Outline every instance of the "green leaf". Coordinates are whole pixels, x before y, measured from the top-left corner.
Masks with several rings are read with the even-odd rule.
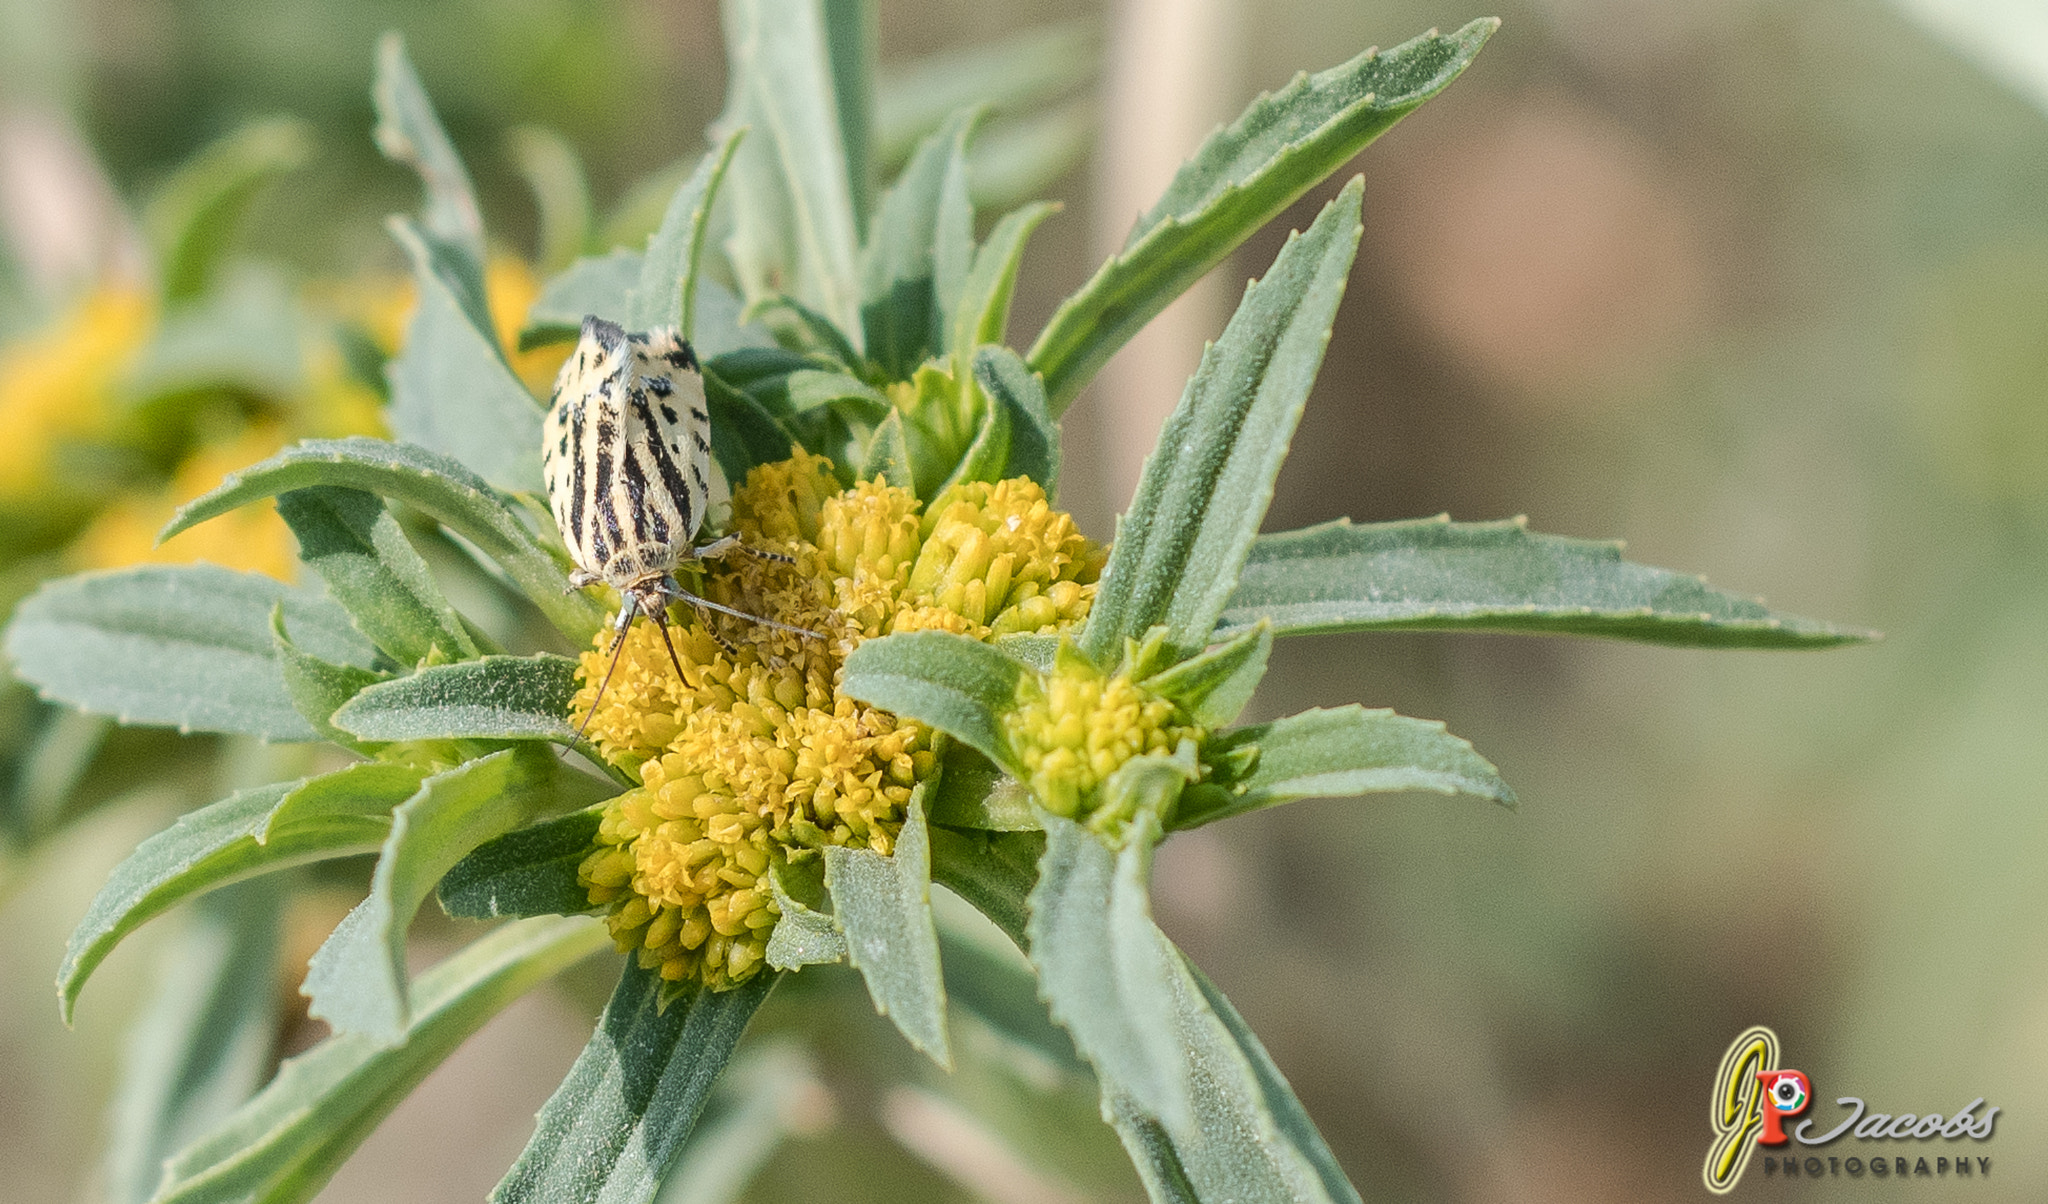
[[[726,383],[714,368],[705,364],[702,373],[706,391],[713,454],[727,482],[743,482],[752,466],[786,459],[801,441],[753,396]]]
[[[954,114],[941,129],[925,139],[898,180],[883,196],[861,257],[861,312],[867,355],[893,379],[907,379],[925,359],[948,346],[951,310],[962,290],[973,253],[971,203],[967,198],[967,144],[980,113],[972,110]]]
[[[1354,630],[1427,629],[1594,635],[1684,646],[1751,648],[1820,648],[1871,640],[1876,634],[1770,611],[1759,601],[1711,588],[1700,578],[1623,561],[1620,544],[1531,533],[1523,519],[1461,524],[1442,517],[1356,526],[1346,519],[1256,539],[1219,626],[1226,633],[1269,618],[1278,634]]]
[[[900,163],[909,156],[917,142],[959,110],[982,105],[999,112],[1033,108],[1085,84],[1093,77],[1101,55],[1101,36],[1093,19],[1037,27],[996,41],[975,43],[966,49],[946,51],[885,70],[876,95],[876,154],[886,164]]]
[[[1305,1204],[1358,1204],[1360,1199],[1269,1056],[1226,999],[1154,926],[1150,932],[1162,959],[1170,966],[1171,1006],[1155,1019],[1160,1029],[1169,1034],[1195,1085],[1193,1123],[1186,1128],[1165,1125],[1146,1114],[1135,1096],[1105,1080],[1103,1110],[1123,1140],[1153,1200],[1251,1200],[1299,1201]]]
[[[1020,948],[1028,950],[1028,900],[1048,843],[1043,831],[993,832],[959,832],[937,827],[932,829],[932,879],[955,892],[999,926]]]
[[[1183,1129],[1191,1123],[1194,1085],[1174,1032],[1160,1020],[1173,1012],[1173,963],[1156,938],[1147,895],[1152,841],[1139,831],[1118,854],[1079,824],[1049,814],[1042,816],[1047,844],[1029,900],[1028,950],[1053,1017],[1073,1036],[1076,1047],[1106,1081],[1116,1083],[1146,1115],[1160,1119],[1170,1129]]]
[[[992,831],[1038,831],[1040,824],[1029,788],[1008,775],[980,753],[962,744],[951,744],[945,752],[937,790],[930,802],[931,823]]]
[[[1036,226],[1060,207],[1052,202],[1035,202],[1006,214],[992,229],[986,242],[974,251],[971,267],[961,285],[958,302],[951,309],[951,324],[946,343],[960,365],[967,364],[978,346],[1005,344],[1009,312],[1024,248]]]
[[[465,262],[465,281],[481,299],[481,270],[486,258],[482,220],[468,173],[448,138],[406,52],[402,37],[393,31],[384,35],[379,44],[373,100],[377,116],[374,137],[382,153],[392,160],[410,167],[420,176],[426,192],[421,221],[434,240],[459,251]]]
[[[357,489],[324,486],[288,492],[278,496],[276,507],[298,540],[300,559],[322,576],[330,595],[347,610],[354,624],[399,665],[411,666],[433,658],[467,659],[481,652],[391,514],[376,495]]]
[[[999,402],[983,406],[979,425],[971,442],[943,483],[932,492],[931,497],[941,497],[954,486],[968,481],[997,481],[1003,479],[1010,455],[1014,420],[1012,406]]]
[[[713,204],[735,152],[747,132],[744,128],[733,130],[703,158],[673,196],[661,224],[650,239],[628,311],[630,329],[645,330],[674,325],[688,341],[695,329],[694,291],[700,258]]]
[[[782,378],[780,393],[790,413],[799,414],[829,406],[844,408],[868,421],[880,423],[892,412],[891,404],[884,394],[859,379],[844,372],[804,368],[790,372]]]
[[[520,126],[506,134],[506,150],[535,199],[539,229],[535,265],[541,272],[552,275],[569,267],[584,250],[591,236],[592,212],[587,180],[581,163],[573,147],[560,133],[542,126]]]
[[[1040,1054],[1062,1068],[1088,1073],[1069,1035],[1053,1021],[1038,994],[1036,981],[1026,961],[1008,950],[997,950],[981,940],[969,939],[941,927],[940,936],[948,1002],[975,1016],[1005,1037]]]
[[[1057,417],[1118,347],[1246,239],[1409,112],[1439,92],[1462,72],[1499,23],[1483,18],[1446,37],[1431,32],[1386,52],[1370,51],[1315,76],[1301,75],[1277,93],[1260,96],[1233,125],[1216,131],[1181,169],[1159,202],[1138,221],[1123,249],[1059,307],[1026,358],[1045,378],[1052,411]]]
[[[874,114],[873,85],[879,33],[874,4],[867,0],[820,0],[841,146],[845,159],[855,234],[868,227],[876,170],[872,150]]]
[[[865,641],[845,660],[840,689],[846,696],[925,723],[972,747],[1016,777],[1022,778],[999,717],[1014,706],[1016,689],[1024,668],[991,646],[961,635],[934,630],[887,636]]]
[[[568,710],[577,690],[575,660],[543,652],[530,657],[499,655],[459,663],[430,666],[409,675],[368,687],[332,716],[334,725],[362,740],[389,742],[444,738],[549,740],[567,745],[575,737]]]
[[[329,662],[368,669],[375,661],[375,650],[349,623],[345,612],[328,600],[299,592],[263,575],[194,565],[138,567],[76,576],[46,583],[20,604],[6,631],[6,650],[17,674],[49,698],[126,723],[253,735],[280,741],[311,741],[320,737],[293,706],[275,659],[269,621],[272,608],[282,604],[290,628],[307,651]]]
[[[335,664],[301,651],[291,640],[284,624],[282,606],[272,609],[271,624],[274,656],[287,694],[296,710],[321,737],[360,751],[358,743],[330,723],[333,713],[367,686],[387,679],[388,675],[377,671]]]
[[[180,166],[151,199],[143,213],[143,224],[155,252],[163,298],[173,304],[206,294],[229,250],[236,227],[254,199],[273,178],[302,166],[312,153],[312,128],[296,118],[275,117],[253,121],[211,144]]]
[[[1041,380],[1007,347],[983,347],[974,355],[974,380],[993,407],[1009,412],[1009,443],[1007,455],[994,480],[1025,476],[1041,484],[1049,497],[1056,496],[1060,464],[1059,428],[1047,412]]]
[[[104,1199],[110,1204],[141,1204],[151,1196],[171,1155],[230,1114],[259,1087],[269,1072],[278,1031],[280,916],[285,898],[274,879],[261,879],[218,891],[201,900],[178,931],[158,943],[156,976],[128,1034],[126,1052],[112,1103]]]
[[[844,932],[850,962],[862,974],[878,1013],[888,1016],[907,1040],[942,1068],[951,1069],[938,941],[930,904],[929,847],[922,800],[926,785],[913,792],[893,855],[885,856],[870,850],[827,845],[823,851],[826,879],[839,928]]]
[[[846,936],[833,914],[813,907],[792,894],[786,880],[793,868],[783,865],[772,867],[769,878],[772,893],[780,912],[766,948],[766,962],[776,970],[794,970],[810,965],[839,963],[846,960],[849,954]]]
[[[901,412],[892,409],[875,430],[857,475],[862,480],[880,480],[915,492],[916,484],[912,451],[908,441]]]
[[[1130,509],[1120,520],[1114,546],[1079,646],[1099,662],[1114,662],[1127,638],[1137,638],[1155,624],[1165,624],[1168,648],[1184,657],[1206,646],[1271,498],[1272,486],[1320,364],[1361,232],[1359,213],[1362,181],[1354,179],[1304,233],[1291,236],[1264,279],[1251,285],[1219,340],[1208,348],[1149,457]]]
[[[1449,734],[1441,722],[1408,718],[1383,709],[1369,710],[1354,704],[1343,708],[1310,710],[1275,722],[1238,729],[1214,737],[1205,752],[1211,763],[1226,764],[1235,750],[1257,748],[1256,760],[1248,771],[1217,782],[1229,792],[1227,797],[1196,792],[1206,805],[1184,807],[1172,826],[1182,829],[1305,797],[1342,797],[1374,792],[1417,790],[1467,794],[1514,806],[1515,796],[1496,771],[1467,741]]]
[[[730,195],[736,242],[728,248],[750,304],[774,292],[787,291],[824,315],[851,338],[859,335],[858,222],[822,0],[728,0],[723,11],[731,87],[722,129],[750,126],[755,132],[737,153]]]
[[[666,1175],[655,1204],[732,1204],[739,1199],[787,1136],[804,1131],[807,1112],[814,1112],[821,1087],[813,1060],[799,1043],[784,1037],[769,1044],[757,1043],[732,1063],[672,1169]]]
[[[567,1200],[605,1201],[609,1204],[647,1204],[688,1138],[709,1094],[753,1015],[780,974],[768,969],[727,992],[690,988],[663,1008],[664,980],[630,960],[594,1036],[539,1115],[535,1135],[490,1198],[493,1204],[554,1204]]]
[[[360,489],[406,504],[463,537],[502,568],[516,586],[572,643],[586,643],[607,619],[603,604],[581,591],[569,591],[565,557],[542,543],[480,477],[447,457],[416,446],[354,436],[338,440],[307,440],[229,476],[217,488],[185,505],[158,536],[160,542],[192,526],[262,498],[319,485]],[[300,631],[299,620],[288,610],[293,632]]]
[[[1234,720],[1249,701],[1264,674],[1273,639],[1270,625],[1260,624],[1140,683],[1146,689],[1171,700],[1203,727],[1218,728]]]
[[[592,910],[587,891],[578,879],[577,869],[596,847],[603,809],[593,808],[521,828],[483,843],[451,868],[435,888],[442,909],[451,916],[484,919],[555,914],[578,914]]]
[[[273,268],[240,261],[223,270],[205,292],[165,311],[135,358],[119,376],[120,397],[130,408],[158,404],[179,413],[191,405],[190,393],[242,390],[267,398],[303,397],[307,388],[308,342],[314,337],[291,282]]]
[[[302,991],[311,998],[310,1013],[337,1028],[389,1042],[401,1040],[410,1021],[406,1009],[405,932],[418,908],[444,874],[481,843],[543,815],[588,805],[609,789],[605,783],[565,768],[545,746],[526,744],[486,756],[425,779],[413,795],[394,809],[367,900],[350,912],[311,959]]]
[[[615,249],[604,255],[579,258],[548,280],[529,309],[518,341],[522,351],[557,342],[571,342],[578,338],[584,316],[593,315],[626,324],[642,272],[643,256],[627,249]]]
[[[408,1009],[412,1019],[401,1042],[384,1045],[359,1034],[339,1033],[282,1065],[269,1085],[225,1122],[174,1158],[152,1204],[295,1204],[312,1199],[337,1168],[391,1110],[462,1042],[527,990],[610,943],[604,926],[590,919],[546,917],[516,922],[491,932],[423,973],[412,987]]]
[[[480,293],[470,299],[461,294],[461,262],[449,245],[425,235],[406,218],[393,217],[389,228],[412,262],[419,299],[407,329],[403,351],[386,366],[392,393],[387,415],[398,438],[453,457],[501,489],[539,492],[542,409],[505,361]]]
[[[1031,201],[1084,160],[1093,142],[1098,122],[1094,98],[1085,95],[1044,111],[996,119],[977,138],[971,154],[970,175],[972,197],[978,205],[1001,209]]]
[[[320,777],[250,789],[183,815],[170,827],[145,840],[110,874],[71,936],[58,977],[60,1006],[67,1023],[79,992],[94,969],[129,932],[179,902],[232,882],[311,861],[375,851],[389,834],[389,811],[416,791],[426,771],[398,765],[365,762]]]

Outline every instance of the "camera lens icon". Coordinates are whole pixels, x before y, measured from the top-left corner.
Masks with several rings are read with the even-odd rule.
[[[1808,1101],[1808,1089],[1802,1076],[1795,1073],[1785,1073],[1780,1075],[1769,1085],[1767,1093],[1773,1108],[1779,1113],[1789,1115],[1799,1112]]]

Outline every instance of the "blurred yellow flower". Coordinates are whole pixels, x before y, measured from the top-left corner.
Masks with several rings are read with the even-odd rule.
[[[52,485],[53,454],[58,443],[99,433],[109,425],[111,393],[145,340],[154,322],[153,301],[139,290],[111,286],[90,294],[74,309],[43,330],[0,349],[0,502],[29,501]]]
[[[261,572],[289,582],[297,567],[296,546],[288,529],[270,504],[243,507],[178,535],[159,547],[154,539],[179,506],[217,486],[226,475],[274,454],[287,443],[283,429],[273,423],[250,427],[232,442],[207,447],[185,460],[165,491],[124,496],[102,512],[72,545],[72,557],[79,568],[111,568],[146,562],[183,563],[202,561],[233,569]]]

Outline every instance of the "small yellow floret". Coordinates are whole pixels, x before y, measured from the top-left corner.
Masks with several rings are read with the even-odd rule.
[[[1062,655],[1049,675],[1025,674],[1019,685],[1016,708],[1005,716],[1006,734],[1029,775],[1028,784],[1045,808],[1067,818],[1086,819],[1092,793],[1124,763],[1142,754],[1173,754],[1183,739],[1202,739],[1200,727],[1182,722],[1173,702],[1149,693],[1125,675],[1107,676],[1082,657]]]

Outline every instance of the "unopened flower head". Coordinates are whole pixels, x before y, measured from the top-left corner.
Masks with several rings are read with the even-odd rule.
[[[929,730],[837,693],[841,664],[862,640],[896,632],[937,629],[978,637],[1063,631],[1085,619],[1105,555],[1027,479],[960,485],[925,510],[908,490],[877,481],[841,489],[827,459],[798,452],[792,459],[755,468],[732,498],[732,528],[750,548],[787,555],[793,564],[738,553],[708,564],[692,591],[744,612],[823,634],[823,641],[725,615],[706,620],[678,606],[671,634],[684,675],[679,681],[654,624],[638,623],[628,633],[618,668],[599,703],[608,631],[584,654],[576,715],[605,756],[642,782],[605,808],[597,848],[580,867],[592,903],[610,907],[609,923],[618,945],[672,981],[697,980],[715,988],[737,984],[760,970],[777,910],[766,874],[777,861],[803,862],[827,844],[892,852],[912,790],[934,767]]]
[[[1005,716],[1006,735],[1028,774],[1028,783],[1041,804],[1057,815],[1092,822],[1098,818],[1092,795],[1121,765],[1142,754],[1175,754],[1183,740],[1202,740],[1202,728],[1187,722],[1173,702],[1150,692],[1126,674],[1108,674],[1063,642],[1050,674],[1025,674],[1019,682],[1016,707]]]

